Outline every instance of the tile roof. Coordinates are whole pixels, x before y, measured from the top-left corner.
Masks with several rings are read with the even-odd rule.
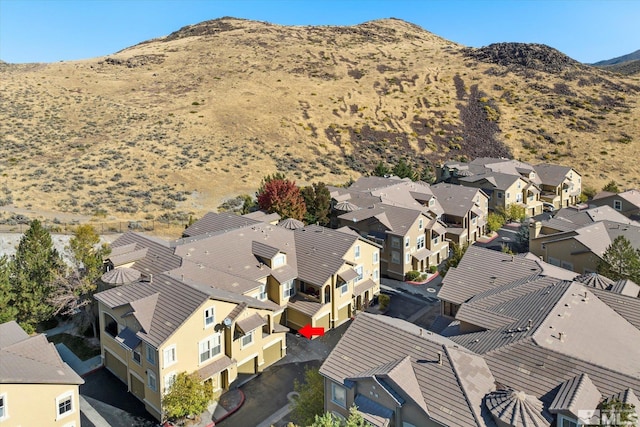
[[[587,374],[583,373],[564,382],[561,386],[549,408],[550,413],[569,413],[577,418],[579,410],[591,409],[595,409],[602,398],[602,396]]]
[[[542,402],[535,397],[527,394],[522,391],[517,391],[510,389],[501,389],[490,393],[486,397],[486,404],[493,417],[502,425],[515,426],[540,427],[549,427],[553,421],[552,417],[544,410]]]
[[[572,169],[571,167],[553,164],[549,164],[543,163],[535,166],[535,170],[537,174],[540,178],[543,185],[559,186],[563,183]]]
[[[253,315],[237,321],[236,325],[244,334],[248,333],[253,330],[258,328],[264,326],[266,323],[265,319],[257,313],[254,313]]]
[[[359,393],[355,398],[354,402],[359,412],[368,424],[378,427],[385,427],[389,425],[393,415],[393,411],[370,399]]]
[[[129,231],[118,238],[111,245],[113,253],[124,255],[131,252],[132,247],[135,251],[142,250],[146,250],[145,256],[135,261],[133,268],[145,274],[150,274],[155,275],[181,266],[181,258],[175,255],[168,242],[164,242],[145,235]],[[117,249],[123,247],[127,249]]]
[[[133,315],[146,333],[151,329],[151,323],[157,306],[159,293],[156,293],[129,302],[132,309],[132,315]]]
[[[478,404],[475,396],[486,394],[489,390],[482,390],[482,384],[494,384],[489,371],[480,357],[462,348],[455,349],[456,344],[446,338],[427,332],[412,324],[398,319],[361,313],[356,318],[320,369],[321,374],[339,383],[343,383],[346,379],[359,376],[364,372],[390,372],[408,356],[421,394],[414,399],[423,399],[430,418],[445,425],[454,425],[459,427],[485,425],[478,422],[471,407]],[[487,378],[487,381],[476,383],[477,391],[469,388],[451,387],[461,379],[471,388],[474,378]],[[398,375],[405,377],[410,374],[405,367]],[[362,336],[376,336],[376,340],[362,340]],[[397,391],[409,397],[408,393],[398,389]],[[438,363],[440,353],[442,362]]]
[[[585,225],[604,220],[625,224],[634,223],[630,219],[614,209],[606,205],[587,209],[582,209],[574,207],[568,207],[562,208],[555,212],[553,218],[560,219],[568,221],[577,226]]]
[[[440,299],[458,304],[465,302],[477,294],[534,274],[539,274],[542,270],[536,261],[520,256],[514,256],[472,245],[467,250],[457,267],[449,269],[442,283],[442,287],[438,295]],[[491,268],[487,268],[490,264]]]
[[[444,183],[440,183],[431,186],[431,189],[442,207],[445,214],[461,217],[466,215],[476,206],[475,199],[481,197],[478,195],[483,194],[481,189],[473,187],[469,187]]]
[[[260,210],[256,210],[258,211],[251,212],[240,216],[243,218],[247,218],[267,223],[275,222],[280,220],[281,218],[279,214],[274,212],[275,213],[268,213]]]
[[[213,234],[223,231],[227,231],[238,228],[245,227],[249,225],[253,225],[262,224],[261,220],[252,218],[251,216],[242,216],[227,212],[219,213],[209,212],[200,219],[183,231],[183,237],[192,237],[200,235]]]
[[[614,283],[611,288],[611,292],[633,297],[640,298],[640,285],[636,284],[636,283],[629,279],[621,279]]]
[[[370,279],[366,279],[366,280],[354,286],[354,288],[353,295],[356,296],[361,295],[366,291],[375,287],[376,283],[372,280]]]
[[[30,336],[14,321],[0,324],[0,384],[64,384],[79,385],[84,383],[81,377],[72,370],[61,358],[53,343],[48,342],[46,336],[42,334]]]
[[[295,310],[304,314],[310,317],[312,317],[316,315],[320,309],[324,306],[318,302],[309,300],[297,294],[290,298],[287,304],[287,308]]]
[[[236,359],[232,359],[225,355],[224,355],[212,362],[204,366],[197,371],[198,375],[204,380],[205,380],[220,372],[236,363]]]

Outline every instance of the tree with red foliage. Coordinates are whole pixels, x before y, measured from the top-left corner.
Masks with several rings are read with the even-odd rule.
[[[256,195],[260,209],[270,213],[277,213],[283,218],[291,218],[299,220],[303,220],[306,213],[306,205],[299,189],[294,182],[285,178],[280,173],[272,177],[268,176],[264,178],[261,186]]]

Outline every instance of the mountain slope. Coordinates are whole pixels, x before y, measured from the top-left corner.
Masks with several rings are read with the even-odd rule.
[[[607,60],[599,61],[591,65],[595,66],[603,66],[620,64],[626,62],[638,60],[640,59],[640,49],[632,53],[611,59]]]
[[[421,168],[452,158],[511,155],[533,163],[547,161],[573,165],[585,174],[585,183],[598,186],[613,178],[623,187],[640,186],[640,164],[628,160],[640,158],[638,127],[640,87],[638,79],[616,75],[578,63],[547,46],[506,43],[473,50],[441,38],[407,22],[392,19],[369,22],[351,27],[288,27],[231,18],[224,18],[186,27],[163,38],[147,41],[103,58],[47,64],[0,65],[0,162],[4,191],[0,199],[18,206],[83,213],[99,212],[126,218],[185,212],[201,213],[216,208],[223,199],[242,193],[253,193],[264,175],[280,170],[301,184],[322,180],[335,185],[369,171],[381,160],[393,164],[402,156]]]

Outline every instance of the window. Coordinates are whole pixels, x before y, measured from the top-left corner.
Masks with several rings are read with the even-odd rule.
[[[200,363],[203,363],[215,356],[221,352],[220,335],[216,334],[211,336],[204,340],[199,343],[199,359]]]
[[[399,252],[395,251],[392,251],[391,256],[391,262],[396,264],[400,264],[400,256]]]
[[[251,331],[243,336],[242,335],[241,342],[241,347],[243,348],[248,346],[252,344],[253,343],[253,339],[254,331]]]
[[[110,336],[114,338],[118,335],[118,325],[115,319],[110,315],[106,313],[105,312],[103,316],[104,324],[104,331]]]
[[[392,237],[391,242],[392,249],[393,248],[400,248],[400,239],[397,237]]]
[[[331,383],[331,398],[332,402],[346,409],[346,389],[343,387],[335,383]]]
[[[508,191],[506,194],[506,199],[509,199],[510,198],[510,194]]]
[[[439,242],[439,236],[436,235],[432,240],[434,245],[437,245]]]
[[[411,259],[411,255],[410,253],[406,253],[405,256],[405,264],[406,264],[410,263]]]
[[[150,370],[147,370],[147,387],[153,391],[157,391],[157,380],[156,376],[154,372]]]
[[[373,278],[374,280],[378,280],[379,278],[379,271],[378,269],[374,269],[373,272]]]
[[[613,203],[613,208],[616,210],[621,211],[622,209],[622,201],[618,200],[614,200]]]
[[[518,202],[522,202],[522,193],[517,193],[516,196],[516,201]]]
[[[262,284],[261,286],[260,284],[258,299],[263,301],[267,299],[267,297],[266,284]]]
[[[377,264],[379,261],[379,254],[377,251],[373,253],[373,264]]]
[[[176,349],[176,345],[172,345],[164,350],[164,367],[167,367],[173,365],[177,360]]]
[[[215,322],[215,311],[214,307],[211,307],[204,310],[204,318],[205,328],[207,328],[213,326]]]
[[[502,192],[497,192],[497,197],[498,199],[502,199]]]
[[[275,256],[272,261],[272,268],[277,268],[284,265],[286,261],[285,256],[285,254],[280,253]]]
[[[74,412],[73,401],[73,393],[68,393],[58,397],[56,400],[57,408],[57,420],[66,417]]]
[[[355,269],[355,270],[358,275],[356,279],[356,282],[358,282],[362,280],[363,276],[363,266],[357,266]]]
[[[360,245],[356,245],[354,249],[355,255],[355,259],[358,259],[360,256]]]
[[[420,236],[419,235],[416,241],[416,248],[419,250],[425,247],[425,236],[423,235]]]
[[[2,394],[1,396],[0,394],[0,421],[4,420],[8,418],[7,403],[7,399],[6,394]]]
[[[155,365],[155,348],[148,344],[146,344],[146,358],[149,363],[153,365]]]
[[[410,237],[405,237],[405,245],[404,243],[405,248],[408,248],[410,245]]]
[[[561,427],[578,427],[578,425],[576,421],[565,417],[561,415],[558,415],[559,419],[558,420],[558,425]]]
[[[284,283],[283,284],[283,298],[287,298],[292,296],[295,295],[295,289],[294,285],[293,280],[291,280]]]
[[[474,226],[477,222],[477,218],[478,217],[474,216],[472,218],[472,224],[474,224]]]
[[[419,231],[420,230],[424,229],[423,228],[423,220],[424,219],[420,218],[418,224]]]
[[[176,374],[175,372],[171,372],[171,373],[166,374],[164,378],[164,393],[168,393],[176,378]]]
[[[132,357],[134,361],[135,362],[139,365],[141,365],[141,354],[139,350],[135,349],[132,352]]]

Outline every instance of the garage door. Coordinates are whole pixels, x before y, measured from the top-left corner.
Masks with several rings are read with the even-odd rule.
[[[131,392],[139,399],[144,401],[144,383],[136,377],[134,375],[130,375]]]
[[[110,371],[124,383],[127,384],[127,369],[126,365],[119,360],[108,351],[105,351],[105,367]]]
[[[256,373],[256,366],[257,356],[255,357],[250,359],[241,365],[238,365],[237,369],[238,373],[247,374],[252,374]]]
[[[279,341],[271,346],[264,349],[264,360],[265,364],[260,368],[263,369],[279,360],[281,357],[281,342]]]

